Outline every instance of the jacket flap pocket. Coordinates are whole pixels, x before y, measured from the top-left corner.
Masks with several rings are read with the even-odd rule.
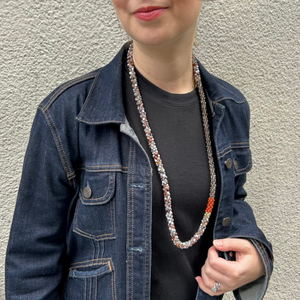
[[[71,268],[64,292],[63,299],[100,299],[111,300],[116,299],[115,280],[113,265],[111,261],[107,259],[101,259],[101,262],[94,263],[90,265],[84,266],[84,265]]]
[[[234,171],[236,176],[239,175],[246,173],[250,171],[252,167],[252,163],[251,152],[248,146],[244,148],[242,147],[240,148],[234,148],[232,149],[234,158]]]
[[[107,262],[100,265],[96,265],[87,267],[84,267],[73,269],[70,271],[70,276],[73,277],[81,278],[99,276],[104,275],[104,274],[112,272],[112,269],[110,261]]]
[[[84,177],[81,183],[80,195],[80,199],[83,204],[88,205],[98,205],[105,204],[112,199],[115,192],[115,172],[86,172]]]

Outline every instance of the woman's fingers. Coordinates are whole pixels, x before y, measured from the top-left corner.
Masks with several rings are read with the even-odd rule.
[[[218,261],[221,263],[216,267],[221,268],[225,268],[223,271],[226,269],[226,264],[228,264],[228,273],[223,273],[228,276],[233,277],[237,279],[240,277],[241,283],[245,284],[257,279],[263,275],[265,271],[264,265],[260,255],[254,246],[249,240],[245,239],[231,238],[220,240],[215,240],[214,244],[217,249],[224,252],[231,251],[236,251],[236,262],[230,262],[226,261],[224,262]],[[219,269],[220,273],[223,270]],[[230,268],[232,266],[235,268]]]
[[[258,278],[263,274],[264,268],[260,255],[250,241],[241,239],[225,239],[220,241],[214,241],[214,246],[209,249],[206,261],[201,271],[201,277],[197,277],[197,281],[202,290],[210,295],[218,295],[235,289]],[[236,255],[237,261],[228,261],[218,256],[217,249],[221,251],[235,251]],[[216,282],[221,284],[216,284],[216,289],[220,288],[217,293],[210,291]]]
[[[223,280],[225,280],[232,277],[232,275],[236,273],[240,268],[240,263],[238,262],[232,261],[228,261],[218,256],[217,249],[213,246],[209,248],[207,259],[204,266],[205,266],[205,271],[209,277],[210,277],[217,281],[221,279],[220,278],[221,276]]]
[[[214,284],[214,282],[223,282],[226,286],[229,280],[230,282],[230,278],[217,270],[210,266],[209,262],[206,262],[204,266],[202,267],[201,271],[201,275],[207,287]]]
[[[201,271],[201,278],[200,276],[196,278],[200,288],[206,293],[213,296],[214,295],[220,295],[228,291],[228,288],[223,283],[228,281],[228,278],[223,274],[214,269],[210,264],[215,262],[214,261],[219,259],[218,254],[215,247],[213,245],[209,250],[207,259]],[[211,290],[214,288],[215,286],[215,290]]]
[[[206,270],[208,267],[204,265],[201,270],[201,274],[204,285],[208,288],[212,288],[216,280],[217,279],[215,279],[211,277],[210,276],[206,271]]]
[[[230,278],[217,270],[217,269],[221,269],[223,271],[224,266],[220,267],[219,268],[218,264],[223,264],[224,259],[218,257],[218,254],[215,247],[213,245],[209,250],[207,259],[204,265],[201,270],[201,275],[202,277],[200,281],[199,281],[201,284],[200,288],[211,295],[216,295],[214,291],[213,293],[211,290],[214,286],[216,282],[221,284],[219,285],[221,286],[217,285],[217,286],[222,293],[226,292],[230,290],[230,285],[232,282],[231,278]]]
[[[202,277],[198,276],[197,278],[196,276],[196,282],[197,280],[198,284],[202,291],[203,291],[208,294],[212,296],[215,296],[220,295],[226,292],[227,291],[222,290],[222,285],[220,285],[219,290],[217,292],[213,292],[212,289],[214,287],[215,283],[213,280],[212,283],[210,287],[208,287],[205,285]]]

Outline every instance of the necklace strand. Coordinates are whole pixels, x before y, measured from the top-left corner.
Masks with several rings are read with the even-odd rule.
[[[193,246],[200,238],[203,234],[207,226],[215,202],[216,184],[216,179],[214,163],[211,143],[206,105],[205,95],[203,90],[198,63],[193,55],[192,58],[194,77],[195,83],[197,87],[200,98],[200,102],[201,106],[204,132],[207,152],[210,175],[210,189],[208,201],[206,209],[198,230],[190,240],[184,242],[180,241],[176,230],[173,215],[170,188],[165,170],[152,133],[149,124],[139,88],[133,62],[133,44],[131,43],[128,50],[127,57],[127,63],[131,82],[137,107],[148,143],[160,177],[164,196],[165,212],[170,235],[174,244],[181,249],[187,249]]]

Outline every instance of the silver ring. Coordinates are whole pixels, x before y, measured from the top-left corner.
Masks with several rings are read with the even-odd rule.
[[[219,282],[215,282],[215,283],[212,289],[210,290],[214,293],[215,293],[219,291],[220,289],[221,284]]]

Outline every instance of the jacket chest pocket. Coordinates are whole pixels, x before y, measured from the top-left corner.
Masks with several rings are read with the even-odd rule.
[[[113,266],[110,260],[105,261],[107,262],[98,262],[91,266],[82,266],[80,265],[70,270],[69,277],[66,286],[63,299],[68,300],[116,300],[115,282]]]
[[[242,147],[238,148],[234,148],[232,149],[234,162],[234,172],[235,176],[237,176],[246,173],[250,171],[252,167],[252,163],[251,152],[249,148],[250,147]]]
[[[74,226],[74,231],[83,236],[93,239],[98,240],[111,239],[115,238],[115,172],[85,172],[82,179],[81,184],[80,191],[75,213]]]

